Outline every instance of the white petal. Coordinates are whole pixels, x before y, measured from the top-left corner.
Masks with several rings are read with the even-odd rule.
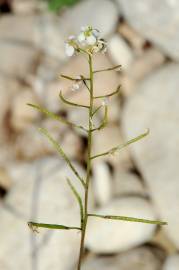
[[[73,46],[71,46],[68,44],[67,43],[65,47],[66,55],[70,57],[74,54],[75,50]]]
[[[81,28],[81,32],[82,30],[83,32],[88,30],[89,26],[82,26]]]
[[[81,43],[85,41],[86,37],[85,39],[85,36],[83,32],[81,33],[80,33],[78,37],[78,41]]]
[[[76,36],[72,35],[67,38],[70,40],[74,40],[76,38],[74,37]]]
[[[94,45],[96,42],[96,37],[92,35],[88,36],[86,39],[88,44],[90,45]]]

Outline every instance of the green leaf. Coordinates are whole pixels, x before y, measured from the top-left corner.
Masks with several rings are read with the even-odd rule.
[[[44,108],[38,105],[29,103],[27,105],[37,110],[42,113],[48,117],[50,117],[52,119],[64,124],[68,125],[73,128],[77,128],[81,129],[86,132],[86,129],[83,127],[75,124],[58,115],[54,114],[56,113],[51,112]]]
[[[39,128],[39,131],[46,136],[51,143],[57,151],[59,153],[69,166],[73,172],[80,181],[85,188],[85,183],[83,179],[79,174],[65,153],[58,142],[53,139],[46,129],[42,128]]]
[[[49,10],[53,11],[55,12],[59,10],[63,7],[65,6],[69,6],[73,5],[79,1],[77,0],[49,0],[48,3]]]
[[[72,191],[74,195],[78,202],[80,210],[81,222],[81,228],[83,224],[83,207],[82,200],[79,194],[69,179],[67,177],[67,180],[68,184]]]
[[[131,217],[121,216],[103,215],[91,214],[88,214],[88,216],[101,218],[105,219],[118,220],[132,222],[146,223],[149,224],[163,225],[167,225],[167,222],[159,221],[155,220],[151,220],[138,218]]]
[[[99,154],[96,155],[91,157],[91,159],[94,159],[99,157],[104,156],[111,154],[113,154],[117,151],[119,151],[131,144],[136,142],[142,139],[148,135],[150,130],[148,129],[147,128],[146,132],[145,132],[142,134],[130,140],[123,144],[117,146],[103,153]]]
[[[78,227],[70,227],[62,225],[52,224],[40,223],[32,222],[28,222],[28,225],[33,232],[38,232],[37,229],[38,228],[56,229],[59,230],[82,230]]]

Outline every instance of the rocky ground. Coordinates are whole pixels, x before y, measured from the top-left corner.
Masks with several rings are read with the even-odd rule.
[[[38,103],[76,123],[85,124],[86,116],[81,110],[68,108],[59,101],[58,95],[61,88],[69,99],[85,104],[87,96],[83,88],[77,92],[72,92],[70,83],[58,78],[60,73],[75,75],[87,72],[87,67],[83,58],[75,57],[69,60],[64,53],[64,39],[79,30],[81,26],[90,24],[99,29],[108,41],[108,53],[95,57],[95,68],[101,68],[122,63],[122,71],[95,76],[95,90],[98,96],[115,89],[118,84],[122,85],[120,97],[111,99],[109,105],[109,116],[110,124],[103,131],[96,134],[94,138],[93,153],[101,152],[143,132],[146,128],[150,128],[150,135],[144,140],[132,145],[114,156],[100,158],[93,166],[92,183],[90,190],[91,209],[98,213],[118,214],[153,219],[160,219],[168,222],[168,226],[160,228],[155,225],[150,225],[91,219],[89,223],[86,241],[86,255],[83,265],[84,270],[100,269],[117,270],[179,270],[179,173],[178,167],[179,153],[179,104],[178,100],[179,96],[179,37],[178,33],[179,23],[179,2],[175,0],[152,0],[148,1],[138,0],[134,1],[124,0],[86,0],[69,9],[64,9],[57,16],[47,10],[46,5],[34,0],[13,0],[7,13],[0,14],[0,222],[0,270],[17,270],[21,269],[32,270],[73,270],[77,259],[80,235],[74,232],[42,231],[37,235],[31,233],[26,223],[30,219],[50,223],[61,223],[78,226],[79,218],[78,208],[65,181],[65,176],[73,177],[67,166],[45,139],[37,131],[37,127],[46,127],[61,144],[81,173],[85,173],[86,138],[84,134],[46,118],[26,105],[26,103]],[[103,116],[99,114],[96,122],[100,121]]]

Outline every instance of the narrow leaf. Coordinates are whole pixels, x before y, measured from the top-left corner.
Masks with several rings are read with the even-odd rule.
[[[121,87],[120,85],[119,85],[116,90],[108,94],[94,97],[94,99],[107,98],[108,98],[117,94],[119,94]]]
[[[167,225],[167,222],[159,221],[155,220],[151,220],[138,218],[131,217],[121,216],[103,215],[91,214],[88,214],[88,216],[100,218],[106,219],[117,220],[132,222],[146,223],[149,224],[163,225]]]
[[[56,120],[64,124],[66,124],[70,126],[71,127],[75,128],[79,128],[85,131],[87,130],[83,127],[70,122],[64,118],[59,116],[60,115],[56,115],[56,114],[51,112],[44,108],[38,105],[34,104],[32,104],[28,103],[27,105],[35,109],[44,114],[52,119]]]
[[[42,128],[40,128],[39,131],[47,137],[57,151],[59,153],[69,166],[73,172],[80,181],[85,188],[85,183],[84,181],[75,168],[72,164],[71,162],[59,144],[59,143],[54,140],[51,136],[46,129]]]
[[[79,205],[80,211],[81,222],[81,226],[82,228],[83,220],[83,207],[82,200],[79,194],[72,183],[71,182],[67,177],[67,180],[68,184],[74,195],[77,200],[77,201]]]
[[[111,154],[113,154],[117,151],[119,151],[126,147],[127,146],[140,140],[147,136],[149,133],[149,129],[147,129],[146,132],[130,140],[123,144],[119,145],[118,146],[111,149],[103,153],[99,154],[96,155],[91,157],[91,159],[94,159],[99,157],[104,156]]]
[[[99,126],[100,127],[95,128],[91,130],[93,132],[97,130],[101,130],[103,128],[107,125],[108,115],[108,107],[106,106],[104,106],[105,112],[104,111],[104,116],[102,122]]]
[[[112,67],[99,70],[97,70],[93,71],[94,75],[96,73],[102,72],[111,71],[118,69],[122,68],[121,67],[121,65],[117,65],[117,66]]]
[[[63,102],[69,105],[79,107],[83,107],[89,109],[89,106],[75,103],[69,101],[64,98],[61,91],[60,92],[59,96],[62,101]]]
[[[37,229],[38,228],[56,229],[57,230],[82,230],[78,227],[70,227],[62,225],[52,224],[40,223],[32,222],[28,222],[28,225],[33,232],[38,232]]]

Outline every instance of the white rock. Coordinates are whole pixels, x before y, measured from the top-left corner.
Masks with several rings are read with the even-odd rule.
[[[135,52],[137,55],[141,55],[143,52],[143,48],[145,43],[145,39],[126,22],[124,22],[119,25],[118,31],[123,38],[128,42],[135,51]]]
[[[94,193],[96,197],[96,201],[97,201],[99,205],[103,205],[109,202],[112,196],[112,176],[109,169],[108,165],[104,162],[99,161],[99,162],[94,163],[93,168],[93,187]]]
[[[99,30],[100,30],[103,36],[109,35],[111,33],[115,30],[115,26],[117,22],[118,18],[119,11],[116,5],[112,2],[108,0],[99,0],[97,1],[93,0],[83,1],[76,5],[72,8],[67,10],[61,17],[59,21],[59,25],[66,36],[66,38],[70,35],[79,33],[81,27],[83,26],[90,25]]]
[[[63,34],[59,25],[58,17],[54,15],[50,14],[46,14],[39,17],[37,23],[36,29],[38,34],[36,43],[39,48],[41,49],[48,55],[56,58],[56,59],[64,61],[66,57],[65,54],[64,45],[64,41],[67,37],[63,35]]]
[[[108,51],[111,58],[114,63],[118,65],[122,65],[122,68],[124,71],[130,67],[133,61],[134,57],[131,49],[127,43],[125,41],[119,34],[116,34],[109,40],[108,45]]]
[[[64,270],[73,268],[77,260],[79,249],[80,234],[75,231],[50,231],[42,228],[39,235],[32,235],[26,223],[30,220],[48,223],[62,224],[72,226],[79,226],[80,221],[79,216],[79,207],[66,181],[66,177],[69,177],[80,193],[83,191],[81,184],[69,170],[68,166],[58,159],[54,158],[46,158],[33,163],[19,164],[14,164],[14,166],[9,166],[9,175],[13,178],[14,184],[5,199],[4,206],[0,208],[0,214],[1,218],[0,227],[0,235],[2,248],[0,250],[0,264],[3,269],[10,270],[14,270],[22,268],[29,270],[38,262],[38,269],[47,269],[51,268]],[[74,164],[81,175],[85,174],[78,164]],[[53,257],[48,255],[53,253]]]
[[[156,1],[156,0],[145,1],[141,0],[134,1],[126,0],[118,0],[120,8],[121,8],[126,19],[132,27],[133,27],[146,38],[158,46],[169,56],[176,60],[179,60],[179,50],[178,46],[179,40],[178,30],[179,26],[178,16],[179,2],[176,0],[164,0],[166,1],[160,0]],[[153,14],[151,21],[151,14]]]
[[[164,55],[158,50],[155,48],[151,48],[144,52],[141,56],[137,57],[133,64],[128,71],[127,77],[128,75],[129,77],[129,78],[134,80],[137,81],[141,80],[158,68],[164,64],[165,60],[166,60]]]
[[[120,269],[125,270],[156,270],[160,269],[161,265],[161,263],[160,259],[157,255],[156,253],[162,251],[160,250],[152,249],[144,247],[140,247],[140,248],[133,249],[115,256],[116,255],[106,256],[107,257],[101,256],[88,256],[83,265],[83,270],[99,269],[108,270],[116,270]]]
[[[138,87],[137,92],[129,100],[126,104],[123,116],[123,130],[128,138],[143,131],[147,127],[149,127],[151,131],[150,135],[146,139],[135,144],[131,145],[130,149],[136,164],[141,172],[150,190],[150,194],[161,219],[168,221],[168,226],[164,227],[165,231],[176,246],[179,247],[179,210],[177,206],[179,203],[179,183],[178,179],[179,177],[178,164],[179,150],[177,146],[179,141],[177,132],[178,128],[179,114],[179,109],[178,102],[179,94],[178,90],[179,80],[178,74],[179,70],[179,66],[175,64],[169,64],[144,80]]]
[[[0,263],[1,269],[8,270],[15,270],[23,268],[29,270],[33,268],[34,270],[37,264],[39,270],[46,269],[53,267],[53,269],[60,269],[64,270],[72,268],[76,262],[78,255],[79,235],[77,232],[67,231],[51,231],[45,230],[36,235],[31,232],[27,224],[27,220],[21,217],[16,216],[13,210],[6,207],[0,207],[0,214],[1,218],[0,229],[0,234],[2,247],[0,251]],[[49,256],[50,253],[53,252],[53,256]]]
[[[123,171],[118,169],[116,165],[116,169],[114,173],[114,184],[113,186],[114,194],[118,196],[131,195],[146,195],[146,192],[142,183],[138,176],[132,173]]]
[[[162,269],[165,270],[175,270],[179,269],[179,254],[172,254],[174,255],[170,255],[169,258],[168,256],[164,264]]]
[[[151,224],[135,223],[102,219],[94,217],[90,217],[89,219],[87,235],[86,242],[86,246],[92,251],[98,253],[111,253],[124,251],[131,248],[144,243],[150,240],[154,232],[156,226]],[[150,204],[146,200],[136,197],[124,197],[126,198],[117,199],[112,201],[108,204],[102,208],[98,209],[95,213],[105,215],[121,215],[140,218],[155,219],[155,215],[153,210]]]

